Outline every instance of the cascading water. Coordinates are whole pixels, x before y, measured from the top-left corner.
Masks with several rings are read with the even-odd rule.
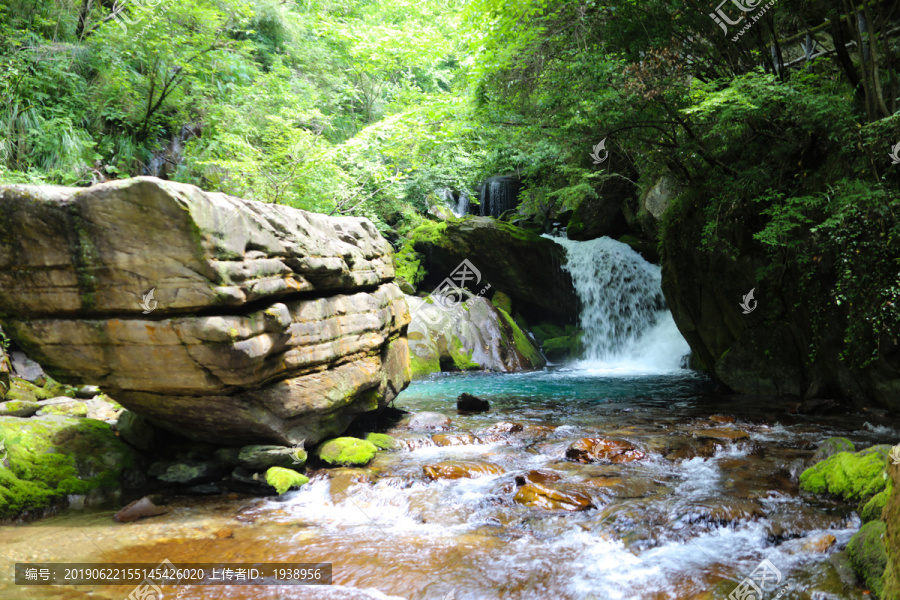
[[[479,212],[481,216],[491,216],[498,218],[507,210],[515,208],[518,204],[518,193],[520,186],[519,178],[507,176],[490,177],[483,183],[480,189],[479,198],[480,205]]]
[[[646,372],[680,370],[684,356],[689,352],[689,347],[678,330],[667,307],[661,289],[661,272],[659,267],[648,262],[626,244],[603,237],[584,242],[570,240],[563,238],[550,238],[566,248],[567,262],[562,268],[570,274],[581,304],[580,323],[585,354],[584,361],[578,366],[605,371]]]

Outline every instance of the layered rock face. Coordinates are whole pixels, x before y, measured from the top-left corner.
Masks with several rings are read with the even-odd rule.
[[[81,189],[25,186],[0,187],[0,320],[5,332],[61,382],[95,384],[125,406],[165,428],[198,440],[236,445],[265,440],[282,443],[313,442],[342,433],[356,415],[384,406],[409,383],[408,349],[404,333],[410,317],[403,295],[395,284],[390,247],[367,219],[326,216],[202,191],[192,186],[143,177]]]

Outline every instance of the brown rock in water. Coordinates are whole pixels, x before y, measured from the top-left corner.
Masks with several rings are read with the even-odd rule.
[[[441,431],[449,429],[451,423],[451,419],[445,415],[435,412],[427,412],[416,413],[411,417],[408,425],[409,429],[421,431],[424,430],[432,430]]]
[[[736,421],[735,417],[731,416],[721,415],[712,415],[709,417],[709,421],[719,424],[726,424],[735,423]]]
[[[580,490],[570,487],[553,487],[536,483],[529,483],[519,488],[514,498],[515,502],[526,506],[551,510],[581,511],[594,507],[590,495]]]
[[[157,506],[146,496],[129,504],[114,515],[113,519],[118,522],[125,523],[132,522],[139,519],[161,515],[169,512],[165,509]]]
[[[470,433],[463,433],[459,434],[436,434],[431,437],[436,446],[454,446],[478,444],[481,441],[475,436]]]
[[[490,410],[490,405],[488,401],[467,393],[461,393],[457,399],[457,411],[465,413],[484,412]]]
[[[507,422],[498,422],[484,430],[485,433],[493,434],[504,433],[521,433],[525,428],[519,423]]]
[[[544,485],[559,481],[561,476],[550,471],[532,470],[523,475],[519,475],[515,478],[517,486],[522,486],[530,483],[534,483]]]
[[[710,439],[721,442],[730,442],[749,439],[750,435],[745,431],[733,428],[722,427],[720,428],[713,428],[693,431],[692,436],[699,439]]]
[[[802,549],[807,552],[816,553],[824,553],[836,543],[836,539],[834,535],[830,534],[824,534],[811,539],[803,544]]]
[[[468,461],[446,461],[424,466],[423,469],[424,473],[430,480],[445,479],[476,478],[485,476],[503,474],[504,470],[496,464]]]
[[[601,438],[583,438],[569,445],[566,451],[566,458],[581,463],[603,462],[624,463],[642,459],[646,456],[632,444],[624,440],[613,440]]]
[[[248,201],[148,176],[80,188],[12,185],[0,187],[0,201],[5,235],[0,238],[0,318],[5,333],[64,384],[95,384],[121,404],[164,428],[196,440],[237,445],[266,442],[291,445],[305,440],[310,444],[341,434],[356,416],[386,406],[410,381],[407,342],[403,332],[410,319],[404,296],[393,282],[392,250],[368,219],[326,216],[279,205]]]

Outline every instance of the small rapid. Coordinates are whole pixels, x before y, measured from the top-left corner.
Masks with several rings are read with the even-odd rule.
[[[605,237],[583,242],[545,235],[566,249],[567,261],[562,267],[571,277],[580,302],[579,321],[585,353],[579,367],[589,371],[608,374],[627,374],[676,372],[681,369],[690,348],[677,329],[662,292],[660,267],[648,262],[626,244]]]

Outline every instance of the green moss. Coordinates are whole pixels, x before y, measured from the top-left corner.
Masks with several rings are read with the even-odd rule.
[[[840,452],[804,471],[800,477],[800,488],[806,491],[821,494],[827,493],[848,500],[861,500],[871,497],[885,489],[886,483],[884,475],[884,469],[886,465],[886,457],[877,451],[864,451],[858,453]]]
[[[397,445],[396,441],[391,435],[376,433],[368,433],[364,439],[379,448],[387,450],[395,448]]]
[[[569,335],[545,340],[542,345],[542,350],[549,360],[556,362],[580,357],[583,352],[583,348],[581,340],[581,333],[574,335]]]
[[[117,489],[125,471],[135,469],[138,463],[138,456],[113,433],[109,425],[92,419],[54,417],[33,418],[26,420],[14,417],[0,417],[0,437],[7,453],[8,469],[0,467],[4,475],[0,485],[0,518],[12,517],[24,510],[35,510],[47,507],[53,499],[62,498],[69,494],[85,494],[96,489]]]
[[[12,400],[31,401],[45,400],[61,396],[74,397],[75,393],[74,389],[68,386],[63,385],[48,377],[46,382],[43,387],[34,384],[26,380],[16,377],[11,377],[11,389],[7,394],[7,398]]]
[[[542,323],[532,327],[532,331],[539,342],[544,342],[545,340],[565,336],[565,330],[561,327],[552,323]]]
[[[433,243],[438,243],[447,227],[447,222],[431,222],[429,221],[417,227],[409,233],[409,237],[411,246],[421,242]]]
[[[309,482],[309,478],[295,470],[276,466],[268,469],[266,473],[266,481],[270,486],[274,487],[279,495],[283,494],[292,488],[299,487]]]
[[[545,364],[544,359],[540,352],[533,342],[522,330],[511,316],[505,311],[498,308],[502,320],[512,332],[512,339],[516,349],[531,365],[532,368],[539,368]]]
[[[847,548],[848,555],[857,575],[867,588],[872,591],[876,598],[883,598],[883,577],[887,563],[887,556],[882,536],[885,532],[886,526],[883,521],[873,521],[864,525],[851,539]]]
[[[867,501],[861,502],[857,510],[863,523],[881,519],[884,508],[890,496],[892,486],[889,479],[888,484],[886,489],[877,494]]]
[[[856,450],[852,442],[848,439],[844,437],[831,437],[822,442],[818,448],[812,459],[813,463],[817,463],[830,457],[839,452],[847,452],[854,453]]]
[[[509,314],[512,314],[512,300],[506,293],[496,291],[491,299],[491,303],[497,308]]]
[[[83,402],[75,402],[57,405],[48,405],[41,408],[42,414],[58,415],[76,417],[86,417],[88,413],[87,405]]]
[[[412,242],[407,242],[394,256],[394,264],[396,276],[402,278],[415,288],[424,278],[427,273],[426,269],[421,265],[424,259],[423,255],[415,251]]]
[[[415,379],[426,377],[431,374],[441,372],[439,357],[435,356],[431,356],[424,358],[420,357],[414,352],[409,352],[412,378]]]
[[[348,437],[342,437],[330,440],[319,446],[317,450],[317,456],[323,461],[331,465],[350,466],[363,466],[369,463],[375,456],[378,450],[376,446],[370,442],[356,438]]]
[[[458,337],[452,335],[448,350],[450,357],[457,369],[461,371],[481,369],[481,365],[476,362],[472,361],[472,351],[467,351]]]

